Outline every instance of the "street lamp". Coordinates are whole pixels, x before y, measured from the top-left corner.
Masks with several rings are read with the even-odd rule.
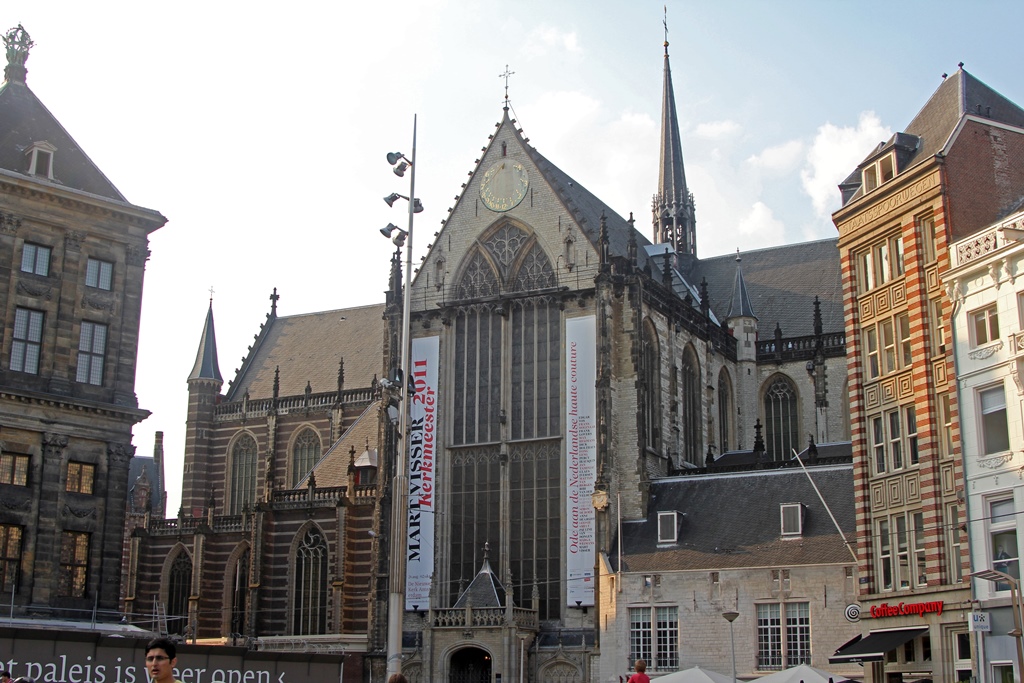
[[[1004,583],[1009,585],[1011,593],[1012,609],[1015,629],[1009,633],[1015,638],[1017,652],[1018,666],[1018,677],[1024,674],[1024,644],[1021,639],[1024,632],[1022,628],[1022,620],[1020,598],[1020,585],[1019,580],[1004,572],[992,568],[972,572],[969,576],[992,582],[997,584]]]
[[[727,611],[722,613],[722,615],[729,623],[731,647],[732,671],[732,676],[734,683],[735,683],[737,674],[736,669],[735,646],[733,622],[739,615],[739,613],[735,611]]]
[[[392,496],[391,545],[387,645],[387,678],[401,671],[402,645],[402,624],[404,612],[406,536],[408,501],[406,462],[408,455],[407,433],[409,398],[399,408],[398,434],[399,444],[395,460]],[[407,158],[401,153],[388,153],[387,160],[394,168],[394,173],[402,178],[406,169],[411,169],[409,197],[394,192],[383,199],[390,206],[400,198],[408,200],[408,228],[405,232],[391,224],[380,231],[387,237],[398,231],[391,241],[398,247],[406,246],[406,264],[405,269],[402,315],[399,392],[410,377],[410,319],[413,231],[414,215],[424,209],[415,194],[416,114],[414,120],[411,158]]]

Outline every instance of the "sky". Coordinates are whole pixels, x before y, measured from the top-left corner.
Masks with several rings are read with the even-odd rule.
[[[0,7],[0,30],[22,23],[35,42],[28,61],[28,85],[130,202],[162,212],[169,222],[151,236],[145,283],[136,386],[140,406],[153,413],[133,430],[138,455],[152,455],[155,431],[163,431],[169,515],[179,507],[189,375],[212,292],[221,372],[231,380],[270,309],[269,295],[278,288],[280,316],[383,302],[392,247],[377,231],[391,221],[405,227],[405,206],[381,201],[390,192],[408,193],[408,181],[393,176],[386,152],[411,153],[413,116],[418,120],[416,193],[426,208],[416,219],[414,251],[418,262],[503,112],[506,65],[511,112],[538,151],[636,225],[650,238],[650,202],[657,185],[665,10],[687,181],[696,201],[698,254],[704,257],[837,235],[829,215],[840,206],[837,184],[880,142],[904,128],[957,63],[1016,103],[1024,103],[1018,35],[1024,14],[1021,0],[885,0],[632,0],[521,0],[501,3],[442,0],[242,2],[181,0],[173,3],[34,0]]]

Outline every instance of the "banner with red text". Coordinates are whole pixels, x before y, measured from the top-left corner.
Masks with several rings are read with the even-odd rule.
[[[434,517],[436,509],[436,469],[438,386],[439,336],[413,338],[411,345],[411,378],[415,386],[415,393],[410,397],[408,467],[409,501],[406,543],[407,549],[406,610],[427,610],[434,562]]]
[[[566,470],[567,598],[567,606],[594,606],[594,574],[596,541],[595,518],[592,496],[597,473],[596,422],[596,320],[594,316],[566,319]]]

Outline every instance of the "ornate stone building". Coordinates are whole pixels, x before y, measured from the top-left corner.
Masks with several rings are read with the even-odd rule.
[[[361,681],[368,644],[369,599],[374,589],[373,562],[378,537],[376,531],[379,371],[384,338],[383,305],[278,317],[276,289],[268,316],[225,393],[219,366],[211,301],[189,381],[182,502],[175,518],[148,517],[147,524],[134,530],[130,542],[125,608],[131,622],[205,643],[244,644],[262,650],[345,653],[344,681]]]
[[[89,619],[96,608],[102,618],[118,618],[123,528],[133,426],[150,414],[139,407],[134,391],[140,313],[149,234],[167,222],[160,213],[131,204],[109,181],[27,86],[25,63],[33,43],[20,25],[3,36],[8,62],[0,95],[0,414],[0,592],[16,615]]]
[[[858,540],[862,614],[901,602],[945,604],[944,610],[920,616],[882,611],[877,619],[862,620],[863,640],[835,654],[835,661],[863,661],[869,682],[903,679],[963,680],[971,675],[970,643],[966,613],[971,607],[967,546],[962,527],[965,521],[964,459],[980,457],[974,447],[962,447],[958,413],[974,409],[975,397],[959,395],[968,405],[960,405],[950,339],[951,302],[942,287],[943,275],[950,265],[950,243],[981,230],[1018,209],[1024,197],[1024,111],[961,68],[943,81],[906,129],[876,147],[840,186],[844,206],[832,216],[839,232],[846,314]],[[981,324],[974,339],[980,346],[999,337],[999,328]]]
[[[413,409],[410,435],[410,513],[407,536],[404,672],[414,681],[483,680],[584,681],[598,675],[599,638],[609,603],[594,579],[618,536],[618,521],[646,518],[653,483],[684,472],[745,462],[786,461],[808,441],[841,441],[849,433],[844,392],[846,369],[838,250],[833,239],[708,259],[696,257],[696,203],[686,184],[666,42],[660,176],[652,207],[651,241],[534,148],[506,109],[412,282]],[[394,372],[400,335],[400,287],[389,296],[389,376]],[[383,645],[384,600],[378,599],[373,638]],[[681,650],[698,644],[680,640]]]

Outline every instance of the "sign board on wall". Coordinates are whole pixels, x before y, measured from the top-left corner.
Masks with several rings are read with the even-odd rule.
[[[406,558],[407,566],[405,610],[410,611],[418,608],[427,609],[434,562],[434,526],[436,506],[436,464],[439,336],[414,338],[411,343],[410,374],[416,390],[409,399],[408,493],[407,548]]]
[[[566,474],[567,606],[594,606],[594,573],[596,540],[595,515],[592,498],[597,472],[596,413],[596,320],[595,315],[566,319]]]
[[[145,646],[148,639],[104,636],[89,632],[49,631],[34,629],[0,629],[0,664],[15,677],[27,677],[39,683],[150,683],[145,666]],[[279,653],[250,651],[243,647],[178,645],[175,678],[183,683],[305,683],[309,681],[342,681],[345,655],[315,655],[304,653]],[[361,666],[349,655],[351,680],[362,680]]]

